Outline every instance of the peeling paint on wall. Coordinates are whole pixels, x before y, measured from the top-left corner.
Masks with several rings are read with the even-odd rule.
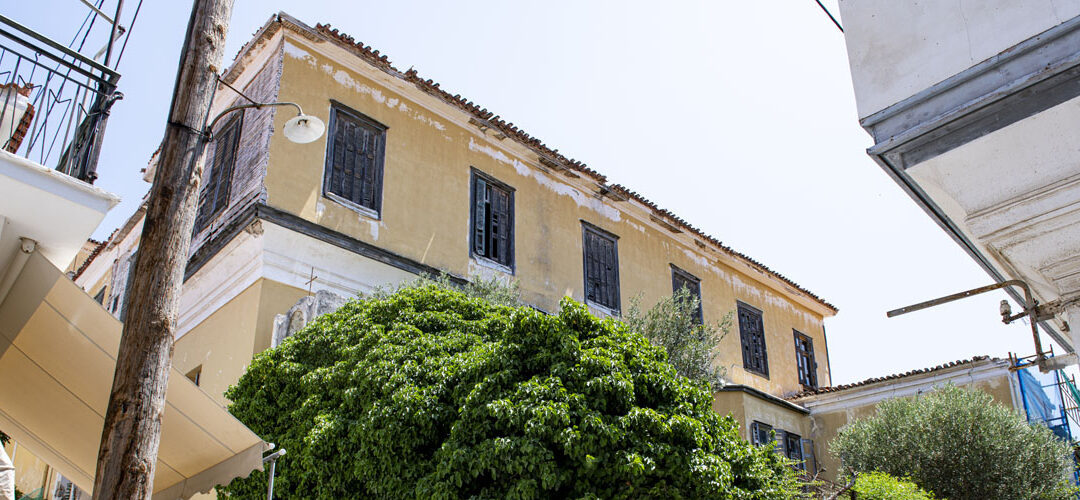
[[[373,240],[377,241],[379,237],[379,230],[381,223],[380,221],[372,220],[365,221],[369,224],[369,233]]]
[[[414,119],[427,124],[440,131],[446,131],[446,125],[424,114],[414,111],[400,99],[384,95],[381,90],[372,87],[358,82],[347,70],[336,67],[329,63],[324,63],[321,67],[322,71],[330,76],[341,85],[362,94],[368,95],[377,103],[386,105],[389,109],[394,109],[407,114]],[[305,62],[313,68],[317,65],[315,57],[305,50],[295,45],[286,42],[284,52],[291,57]]]
[[[621,220],[621,212],[614,207],[610,206],[600,199],[582,192],[576,188],[559,180],[555,179],[540,171],[531,169],[526,165],[515,159],[511,160],[506,154],[490,146],[478,143],[470,136],[469,147],[471,151],[483,153],[499,162],[513,166],[518,173],[524,177],[532,177],[540,184],[559,195],[571,197],[579,207],[588,208],[610,220],[617,222]]]

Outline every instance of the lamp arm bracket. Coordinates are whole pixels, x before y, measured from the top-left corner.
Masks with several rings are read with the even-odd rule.
[[[232,112],[239,110],[251,108],[260,109],[264,107],[277,106],[290,106],[295,107],[299,115],[304,115],[303,111],[300,105],[294,102],[272,102],[270,103],[255,103],[238,105],[227,108],[219,113],[210,123],[204,132],[208,139],[212,141],[212,132],[217,122],[226,115]]]

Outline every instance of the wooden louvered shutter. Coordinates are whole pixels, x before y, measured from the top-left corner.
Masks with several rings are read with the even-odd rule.
[[[616,241],[611,237],[601,234],[596,230],[586,226],[584,234],[586,293],[586,298],[599,305],[616,310],[619,308],[618,274],[618,266]]]
[[[586,299],[596,302],[602,303],[602,299],[600,295],[600,290],[602,281],[600,275],[600,269],[597,244],[598,236],[588,231],[585,238],[585,256],[586,278]]]
[[[329,192],[348,197],[348,193],[345,189],[345,176],[347,147],[348,141],[346,136],[348,125],[348,120],[340,116],[335,116],[335,124],[333,132],[330,160],[330,180],[328,190]]]
[[[380,208],[382,173],[382,163],[385,135],[385,128],[378,124],[357,114],[345,110],[335,105],[332,111],[332,129],[327,153],[325,191],[339,196],[353,204],[378,212]]]
[[[509,257],[510,235],[512,228],[510,208],[510,196],[507,191],[497,188],[491,188],[491,240],[490,257],[497,262],[507,265],[511,264]]]
[[[473,248],[476,255],[488,257],[487,232],[488,215],[487,210],[488,183],[480,177],[474,177],[473,194]]]
[[[768,377],[768,368],[767,351],[765,341],[765,337],[761,315],[756,315],[757,323],[756,329],[757,333],[756,337],[758,341],[757,345],[760,353],[760,371]]]
[[[602,239],[600,239],[602,250],[600,254],[602,259],[604,304],[614,309],[618,309],[618,304],[616,286],[616,277],[617,267],[614,242]]]
[[[214,155],[206,184],[200,194],[196,219],[194,228],[196,233],[203,229],[218,213],[228,205],[232,175],[236,161],[242,127],[242,114],[228,121],[215,137]]]
[[[361,132],[361,136],[363,140],[363,148],[361,152],[360,163],[363,173],[362,175],[361,194],[359,203],[363,206],[374,209],[376,208],[376,192],[378,180],[377,178],[376,155],[378,148],[378,138],[375,132],[369,129],[365,128]]]

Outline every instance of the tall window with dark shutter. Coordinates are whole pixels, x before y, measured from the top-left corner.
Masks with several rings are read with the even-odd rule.
[[[210,221],[228,205],[233,170],[235,166],[242,127],[243,112],[239,112],[214,134],[214,154],[210,171],[201,193],[193,232],[198,233],[208,225]]]
[[[784,435],[784,455],[789,459],[796,461],[794,465],[797,469],[805,470],[805,466],[803,452],[803,439],[798,435],[787,431]]]
[[[766,344],[761,311],[748,305],[739,302],[737,308],[744,367],[748,371],[768,377],[769,375]]]
[[[620,307],[619,282],[617,246],[618,237],[589,224],[583,222],[584,267],[585,288],[586,302],[606,308],[618,314]]]
[[[330,115],[329,135],[324,180],[324,191],[328,196],[359,208],[373,216],[378,216],[381,209],[381,198],[386,126],[335,102]]]
[[[774,442],[773,427],[769,425],[755,421],[751,425],[751,440],[753,444],[758,445],[773,444]]]
[[[508,186],[474,170],[472,174],[472,187],[471,232],[472,252],[475,257],[488,260],[511,269],[514,263],[514,190]]]
[[[671,265],[672,271],[673,292],[677,292],[682,289],[686,289],[689,295],[697,299],[697,306],[695,314],[695,319],[698,325],[703,324],[703,315],[700,284],[700,279],[674,265]]]
[[[816,363],[814,355],[812,339],[808,336],[797,331],[793,331],[799,383],[806,387],[813,388],[817,387]]]

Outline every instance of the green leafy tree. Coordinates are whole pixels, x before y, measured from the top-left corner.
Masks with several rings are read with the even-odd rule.
[[[934,496],[918,487],[915,483],[894,477],[881,472],[872,472],[863,474],[859,474],[852,489],[860,500],[934,500]]]
[[[737,423],[712,411],[709,391],[674,372],[663,351],[615,320],[597,320],[583,305],[565,298],[557,315],[548,316],[528,308],[500,306],[431,284],[376,298],[351,301],[335,313],[326,314],[276,348],[257,355],[244,376],[228,392],[230,411],[264,438],[289,450],[279,465],[275,488],[283,498],[735,498],[743,499],[792,498],[798,495],[798,482],[788,462],[768,448],[755,448],[737,435]],[[267,476],[256,473],[223,489],[234,498],[262,498]]]
[[[724,386],[725,368],[718,363],[720,342],[729,331],[732,324],[732,314],[726,314],[720,322],[701,324],[698,319],[699,299],[685,288],[681,288],[672,295],[663,298],[647,311],[643,313],[640,304],[640,296],[633,298],[624,318],[625,323],[633,331],[640,332],[654,344],[664,349],[670,362],[679,374],[696,381],[705,382],[713,391]]]
[[[1031,425],[1010,409],[995,402],[984,392],[958,388],[950,385],[916,398],[899,398],[880,403],[874,416],[859,420],[842,428],[830,447],[848,473],[879,471],[898,477],[905,477],[940,497],[956,500],[998,498],[1048,499],[1070,498],[1071,493],[1069,472],[1073,466],[1070,448],[1043,426]]]

